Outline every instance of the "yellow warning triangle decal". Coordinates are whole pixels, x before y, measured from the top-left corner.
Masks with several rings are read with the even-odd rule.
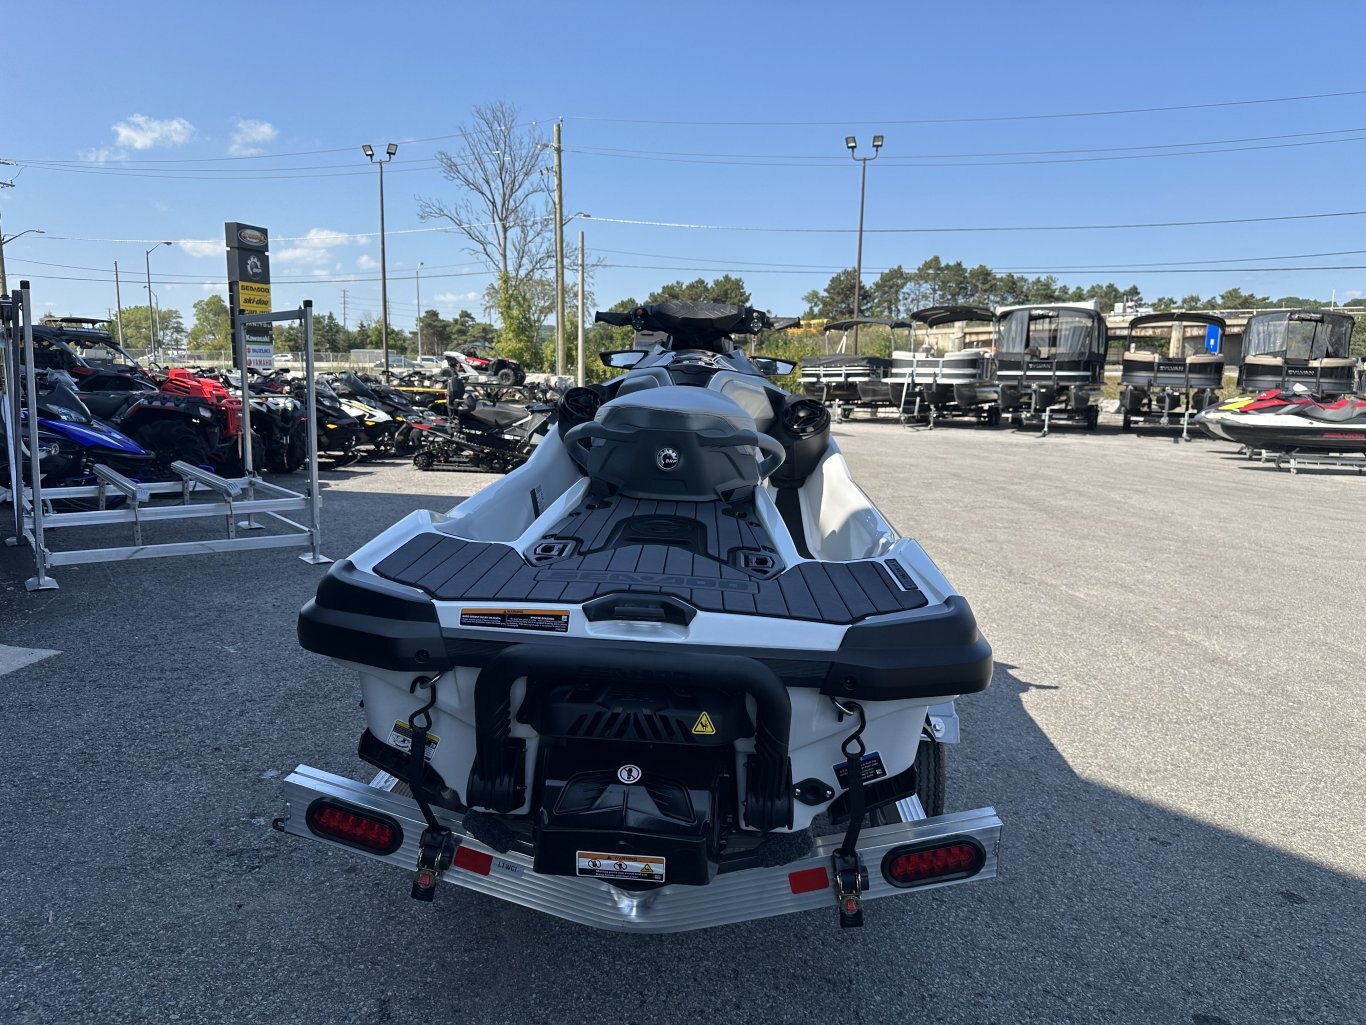
[[[695,735],[714,735],[716,730],[707,712],[703,711],[691,731]]]

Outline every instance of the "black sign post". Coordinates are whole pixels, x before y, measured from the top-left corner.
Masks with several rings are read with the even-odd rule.
[[[225,222],[231,324],[235,339],[238,313],[268,313],[272,311],[267,228],[236,222]],[[246,345],[272,345],[272,324],[247,323],[244,330]],[[243,362],[252,365],[244,353],[235,353],[235,362],[244,373]],[[269,370],[270,366],[258,366],[257,369]]]

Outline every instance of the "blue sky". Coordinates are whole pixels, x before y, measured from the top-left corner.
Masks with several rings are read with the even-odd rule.
[[[593,214],[583,225],[591,256],[603,262],[593,286],[601,306],[679,278],[741,274],[760,306],[799,313],[802,295],[854,261],[859,179],[842,139],[882,132],[887,143],[868,175],[865,281],[892,263],[912,267],[930,255],[1037,273],[1083,268],[1063,281],[1137,283],[1148,298],[1237,287],[1262,294],[1349,298],[1366,292],[1366,268],[1254,273],[1246,268],[1366,265],[1365,216],[1139,229],[899,232],[884,229],[1053,226],[1233,219],[1365,210],[1366,94],[1089,117],[1037,116],[1193,105],[1366,90],[1350,45],[1366,26],[1366,6],[1227,3],[719,4],[412,4],[280,3],[253,13],[184,2],[118,6],[56,2],[33,9],[25,44],[6,49],[10,101],[0,154],[16,187],[0,190],[0,221],[6,234],[43,228],[5,247],[10,280],[31,279],[38,310],[102,316],[114,303],[112,264],[119,260],[125,305],[146,302],[144,251],[157,239],[178,241],[151,254],[153,287],[160,303],[182,309],[223,285],[222,222],[235,219],[269,227],[277,308],[308,298],[341,316],[345,288],[350,322],[379,313],[377,184],[359,146],[401,145],[385,177],[392,322],[408,327],[417,313],[414,268],[422,261],[422,307],[483,313],[479,297],[489,279],[458,238],[417,219],[417,195],[454,196],[432,161],[481,101],[507,100],[544,127],[564,118],[566,210]],[[815,232],[652,226],[638,221]],[[1203,272],[1158,273],[1135,263]]]

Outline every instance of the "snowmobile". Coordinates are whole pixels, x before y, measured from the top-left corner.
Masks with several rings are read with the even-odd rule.
[[[572,388],[558,402],[556,424],[525,464],[445,513],[413,512],[334,566],[297,620],[300,644],[360,676],[365,720],[358,756],[379,770],[369,784],[303,765],[285,780],[286,807],[275,828],[410,869],[413,898],[430,901],[443,880],[589,926],[636,932],[676,932],[810,909],[835,908],[842,926],[862,925],[866,901],[994,877],[1002,823],[992,808],[944,812],[945,747],[959,736],[955,698],[987,688],[993,658],[970,609],[915,541],[899,536],[853,481],[820,402],[786,393],[765,379],[792,373],[793,362],[746,356],[732,336],[758,333],[769,321],[761,310],[715,303],[667,301],[596,320],[664,334],[653,349],[602,353],[605,364],[627,372],[602,385]]]
[[[399,425],[388,413],[338,389],[338,375],[318,376],[318,391],[325,385],[338,403],[343,412],[357,421],[363,431],[363,440],[371,446],[371,454],[378,456],[386,455],[392,451],[395,435]]]

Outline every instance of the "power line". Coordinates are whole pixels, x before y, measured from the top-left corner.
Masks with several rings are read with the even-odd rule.
[[[865,228],[867,234],[908,234],[1118,230],[1312,220],[1366,216],[1366,210],[1311,214],[1153,222],[1116,223],[1112,224],[983,226],[899,228]],[[853,234],[857,228],[825,228],[722,225],[605,217],[594,215],[594,222],[681,229],[770,233],[830,234]]]
[[[1085,111],[939,118],[817,121],[717,121],[652,119],[572,115],[566,115],[566,120],[597,122],[675,126],[730,127],[807,127],[970,124],[1086,118],[1262,105],[1359,96],[1366,95],[1365,89],[1266,98]]]
[[[982,158],[1008,156],[1036,156],[1090,154],[1221,145],[1350,134],[1366,132],[1366,128],[1353,128],[1176,143],[1170,143],[1055,149],[928,153],[915,153],[915,159]],[[588,146],[565,149],[573,152],[602,154],[707,157],[735,159],[834,160],[841,166],[847,166],[847,161],[842,153],[838,156],[827,154],[721,153],[667,150],[647,150]]]
[[[883,161],[884,166],[912,168],[995,167],[1106,162],[1197,156],[1319,146],[1366,141],[1366,135],[1344,138],[1202,149],[1170,150],[1163,152],[1121,153],[1105,156],[957,161],[888,158]],[[813,169],[818,168],[845,168],[849,162],[832,157],[825,163],[793,163],[780,161],[705,159],[618,153],[597,153],[586,150],[576,150],[580,155],[602,157],[610,159],[629,159],[673,163]]]

